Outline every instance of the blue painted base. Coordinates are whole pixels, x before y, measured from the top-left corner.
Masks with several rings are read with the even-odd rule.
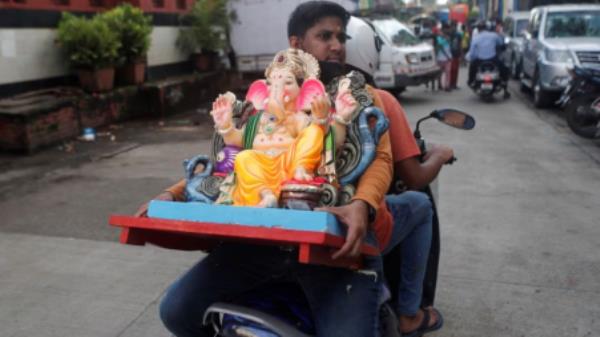
[[[285,229],[318,232],[324,232],[339,236],[345,236],[345,231],[332,214],[325,212],[267,208],[245,207],[218,205],[193,202],[180,202],[158,201],[150,201],[148,216],[152,218],[225,224]]]

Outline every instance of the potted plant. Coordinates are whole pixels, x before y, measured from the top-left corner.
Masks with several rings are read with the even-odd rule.
[[[102,19],[107,23],[111,30],[117,33],[121,45],[118,52],[119,56],[123,64],[117,68],[117,82],[125,84],[140,84],[144,81],[146,65],[146,55],[151,44],[150,35],[152,31],[151,16],[144,15],[143,11],[127,3],[125,3],[101,15]]]
[[[117,34],[110,29],[105,21],[101,20],[99,16],[95,16],[90,19],[80,17],[67,13],[63,13],[57,32],[57,39],[64,51],[72,68],[77,70],[81,86],[87,91],[94,92],[110,91],[113,88],[115,65],[118,61],[118,52],[120,45]]]
[[[218,50],[222,49],[225,45],[226,41],[226,32],[229,26],[229,17],[226,6],[226,0],[197,0],[190,12],[181,18],[181,26],[178,38],[176,42],[177,46],[185,52],[190,53],[197,70],[202,71],[206,71],[214,67],[214,60]]]

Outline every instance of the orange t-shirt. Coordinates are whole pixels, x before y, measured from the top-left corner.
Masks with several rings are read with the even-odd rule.
[[[415,140],[404,111],[402,107],[395,97],[388,92],[380,89],[376,89],[370,92],[374,95],[375,105],[382,109],[388,118],[389,122],[389,131],[393,162],[394,163],[420,154],[420,150]],[[373,227],[378,241],[379,247],[382,251],[386,247],[391,237],[393,224],[393,219],[389,210],[388,210],[384,199],[377,211],[376,217],[373,223]],[[387,190],[382,193],[387,193]],[[365,174],[367,176],[368,170]]]
[[[408,158],[420,155],[420,150],[414,138],[412,130],[409,124],[404,110],[396,98],[388,92],[383,90],[377,90],[377,93],[382,101],[384,113],[386,114],[389,120],[389,129],[392,153],[394,163],[401,161]]]

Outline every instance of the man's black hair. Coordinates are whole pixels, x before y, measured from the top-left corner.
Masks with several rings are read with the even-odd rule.
[[[342,22],[343,27],[346,27],[350,17],[350,14],[339,4],[327,1],[309,1],[298,6],[292,13],[289,18],[287,32],[289,37],[293,36],[304,37],[306,31],[312,27],[321,19],[325,17],[338,17]]]

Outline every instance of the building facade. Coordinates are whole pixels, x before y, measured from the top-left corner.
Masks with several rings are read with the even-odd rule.
[[[97,12],[105,11],[123,2],[128,2],[152,16],[154,28],[151,37],[151,46],[147,56],[149,79],[157,78],[169,73],[176,73],[186,67],[188,56],[180,51],[175,45],[178,32],[179,16],[190,9],[194,0],[130,0],[126,1],[112,0],[0,0],[0,97],[56,85],[65,85],[75,83],[72,74],[60,49],[56,42],[56,28],[63,12],[70,12],[79,15],[91,16]]]

